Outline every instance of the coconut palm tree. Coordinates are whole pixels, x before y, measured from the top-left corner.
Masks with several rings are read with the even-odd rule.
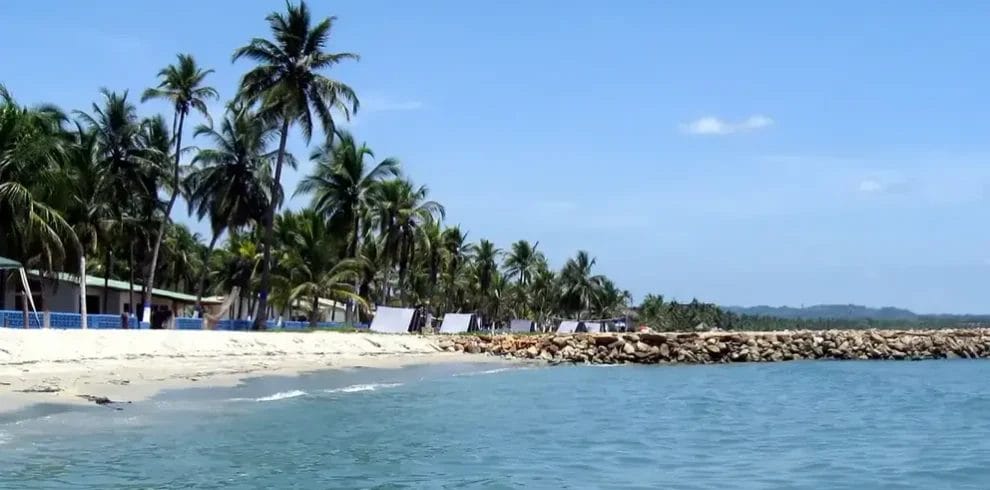
[[[111,250],[111,230],[115,222],[115,204],[107,199],[109,192],[109,179],[100,162],[96,133],[77,126],[74,136],[74,140],[66,156],[65,169],[69,176],[71,190],[66,197],[70,200],[63,207],[67,221],[71,223],[77,237],[78,274],[80,275],[80,288],[81,301],[85,302],[85,284],[87,272],[87,256],[99,256],[101,249]],[[108,274],[104,276],[103,313],[107,313],[108,303]],[[85,327],[86,320],[82,319]]]
[[[354,282],[359,278],[362,264],[359,260],[351,259],[340,260],[339,249],[346,246],[344,241],[335,239],[331,233],[329,224],[322,214],[312,209],[307,209],[297,213],[287,212],[279,217],[279,226],[287,228],[285,234],[290,242],[286,248],[284,259],[280,261],[279,270],[285,272],[284,283],[292,285],[288,299],[290,304],[300,299],[311,300],[310,323],[312,327],[316,325],[320,306],[318,301],[322,298],[337,301],[353,301],[362,306],[368,305],[355,291]]]
[[[174,109],[171,134],[174,140],[174,162],[172,166],[171,193],[155,238],[146,286],[150,290],[154,286],[160,249],[172,211],[180,189],[180,158],[182,151],[182,138],[185,119],[193,108],[209,120],[206,99],[216,99],[218,95],[215,89],[204,85],[204,80],[214,70],[202,70],[191,55],[179,53],[177,65],[169,65],[159,72],[160,83],[157,87],[147,89],[142,96],[142,102],[152,99],[163,99],[169,101]],[[150,321],[150,303],[144,304],[143,321]]]
[[[475,245],[467,241],[467,233],[462,231],[458,225],[444,229],[441,239],[444,256],[443,274],[444,292],[444,311],[456,311],[464,301],[466,286],[462,276],[466,265],[474,255]]]
[[[268,119],[278,121],[280,138],[271,195],[277,196],[285,155],[287,137],[291,126],[298,123],[307,142],[311,139],[314,126],[313,111],[328,137],[333,135],[335,127],[332,111],[335,110],[347,117],[358,110],[359,103],[354,91],[345,84],[321,74],[342,61],[359,59],[354,53],[327,53],[324,48],[330,39],[332,24],[335,18],[329,17],[313,26],[309,10],[304,1],[297,5],[287,4],[287,13],[272,12],[267,18],[274,41],[258,38],[234,51],[233,60],[248,58],[259,64],[247,72],[241,80],[238,97],[252,104],[258,104],[261,114]],[[275,210],[280,199],[274,198],[271,202],[264,219],[265,228],[260,300],[262,313],[266,310],[271,268],[271,250]],[[256,329],[265,325],[264,313],[256,319]]]
[[[510,250],[506,258],[504,265],[504,269],[507,279],[516,279],[518,285],[522,287],[529,285],[540,264],[546,261],[542,253],[538,251],[539,242],[531,244],[526,240],[519,240],[511,245]]]
[[[562,288],[562,299],[565,310],[577,314],[580,320],[596,302],[604,280],[604,276],[592,274],[592,270],[597,260],[590,257],[586,251],[579,251],[575,257],[568,260],[561,272],[560,280]]]
[[[429,221],[444,217],[445,209],[440,203],[427,199],[429,192],[426,186],[415,187],[409,180],[395,179],[383,182],[375,187],[372,199],[375,207],[375,219],[384,242],[387,264],[383,281],[382,304],[388,303],[389,295],[389,274],[394,265],[398,266],[400,289],[404,285],[408,267],[415,253],[418,232]]]
[[[358,238],[363,230],[361,220],[365,210],[370,208],[369,199],[373,188],[386,179],[399,176],[399,161],[394,158],[386,158],[377,164],[373,164],[374,152],[364,144],[357,145],[352,135],[345,131],[339,131],[337,138],[321,147],[312,153],[311,160],[317,164],[312,173],[302,180],[296,190],[296,194],[311,194],[314,209],[326,215],[328,219],[348,223],[349,241],[347,256],[355,259],[357,255]]]
[[[0,238],[0,254],[17,259],[44,272],[52,272],[58,269],[65,256],[66,246],[77,243],[73,230],[53,203],[70,184],[62,166],[72,141],[61,126],[66,119],[65,114],[53,106],[42,106],[31,109],[19,106],[4,86],[0,84]],[[86,284],[82,275],[80,285]]]
[[[222,233],[226,230],[238,230],[252,222],[259,223],[263,221],[264,211],[270,207],[273,180],[270,173],[271,163],[276,158],[276,152],[268,148],[276,135],[272,126],[245,108],[236,106],[229,108],[218,129],[204,125],[197,126],[194,134],[198,137],[203,136],[210,140],[212,148],[200,149],[193,160],[193,169],[186,177],[184,182],[191,211],[200,219],[208,216],[212,234],[205,256],[210,255]],[[201,310],[201,301],[204,290],[206,275],[204,270],[198,281],[196,310]]]
[[[165,148],[167,156],[169,139],[167,135],[167,127],[161,132],[162,123],[150,128],[150,123],[142,123],[138,117],[136,107],[128,101],[128,92],[118,93],[101,88],[102,102],[91,105],[92,115],[77,110],[76,116],[86,128],[95,135],[97,156],[105,181],[105,199],[114,204],[111,208],[113,221],[120,224],[122,234],[131,238],[128,253],[128,268],[133,286],[135,268],[133,264],[136,255],[135,245],[146,241],[148,233],[147,224],[152,222],[154,212],[158,205],[157,186],[162,168],[158,166],[166,157],[154,148]],[[139,247],[137,252],[143,254],[145,247]],[[134,302],[128,300],[132,314]]]
[[[338,131],[336,138],[322,146],[312,153],[310,159],[317,164],[312,173],[303,179],[297,187],[296,194],[312,194],[312,206],[336,223],[340,223],[349,239],[343,255],[355,260],[358,255],[358,238],[368,226],[362,222],[362,217],[367,217],[370,209],[369,198],[374,187],[387,178],[400,176],[398,159],[387,158],[376,164],[371,161],[374,157],[373,151],[364,144],[358,145],[351,134],[345,131]],[[351,310],[348,304],[347,318],[351,321]]]
[[[493,243],[482,238],[477,247],[474,259],[475,260],[479,290],[482,298],[486,297],[491,285],[493,277],[497,272],[497,263],[501,254],[501,250],[495,247]]]

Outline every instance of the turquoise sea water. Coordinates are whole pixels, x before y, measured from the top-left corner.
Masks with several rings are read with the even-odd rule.
[[[489,365],[434,365],[401,369],[318,373],[298,378],[259,378],[237,388],[179,391],[116,411],[95,406],[79,409],[45,406],[0,418],[0,488],[651,488],[817,489],[822,488],[990,488],[990,363],[979,361],[936,361],[928,362],[820,362],[714,366],[508,368]]]

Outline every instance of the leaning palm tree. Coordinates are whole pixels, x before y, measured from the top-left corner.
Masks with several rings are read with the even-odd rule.
[[[329,40],[334,17],[327,18],[313,26],[308,6],[303,2],[298,5],[287,4],[287,13],[272,12],[267,18],[274,41],[257,38],[234,52],[233,59],[248,58],[259,63],[241,79],[238,97],[252,104],[258,104],[262,115],[280,124],[280,138],[275,166],[272,195],[276,195],[281,176],[288,133],[293,123],[298,123],[307,141],[311,139],[314,126],[313,111],[328,136],[334,135],[335,127],[332,111],[336,110],[346,117],[358,110],[358,100],[353,90],[344,83],[326,77],[320,73],[345,60],[358,59],[357,55],[350,53],[330,53],[323,50]],[[272,199],[264,219],[264,251],[261,281],[260,312],[265,312],[270,279],[274,216],[279,199]],[[256,321],[256,329],[265,326],[265,313],[260,313]]]
[[[211,126],[201,125],[196,128],[194,135],[208,137],[213,147],[199,150],[193,161],[193,169],[186,177],[184,183],[191,212],[201,219],[208,216],[212,235],[205,254],[209,256],[223,232],[227,230],[239,230],[251,223],[261,223],[266,209],[270,206],[273,181],[270,172],[271,163],[275,156],[275,150],[268,149],[275,135],[272,126],[244,107],[232,105],[217,129]],[[206,271],[202,271],[198,280],[196,310],[200,311],[206,278]]]
[[[206,100],[218,98],[215,88],[203,85],[205,78],[214,70],[202,70],[190,54],[178,54],[178,65],[170,65],[160,71],[158,75],[160,79],[159,87],[147,89],[142,96],[142,102],[151,99],[165,99],[173,105],[172,135],[174,140],[174,162],[172,166],[171,193],[155,238],[146,286],[149,290],[154,287],[156,273],[160,250],[171,213],[179,192],[180,184],[180,156],[182,152],[182,136],[185,119],[193,108],[209,119]],[[143,321],[150,321],[150,304],[144,304]]]

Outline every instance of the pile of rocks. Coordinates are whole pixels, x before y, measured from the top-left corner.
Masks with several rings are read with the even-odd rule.
[[[608,364],[635,363],[688,363],[769,362],[811,359],[910,360],[949,358],[990,358],[990,330],[978,329],[959,330],[868,331],[856,330],[801,331],[768,332],[638,333],[508,335],[472,335],[445,337],[439,341],[439,347],[444,351],[495,355],[526,359],[537,359],[555,363],[585,363]]]

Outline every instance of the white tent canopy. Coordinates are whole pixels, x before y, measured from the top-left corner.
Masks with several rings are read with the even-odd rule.
[[[374,317],[370,326],[371,331],[385,333],[408,333],[412,324],[415,314],[415,310],[410,308],[399,308],[383,306],[378,306]]]
[[[597,322],[583,322],[584,328],[583,330],[577,330],[590,333],[596,333],[602,331],[602,324]]]
[[[583,328],[583,322],[572,320],[565,320],[560,323],[556,333],[574,333],[580,331],[579,329]]]
[[[470,313],[448,313],[444,315],[440,329],[440,333],[460,333],[478,330],[478,324],[475,315]]]
[[[533,321],[525,319],[513,319],[510,323],[510,332],[519,333],[527,332],[531,332],[535,331],[535,325]]]

